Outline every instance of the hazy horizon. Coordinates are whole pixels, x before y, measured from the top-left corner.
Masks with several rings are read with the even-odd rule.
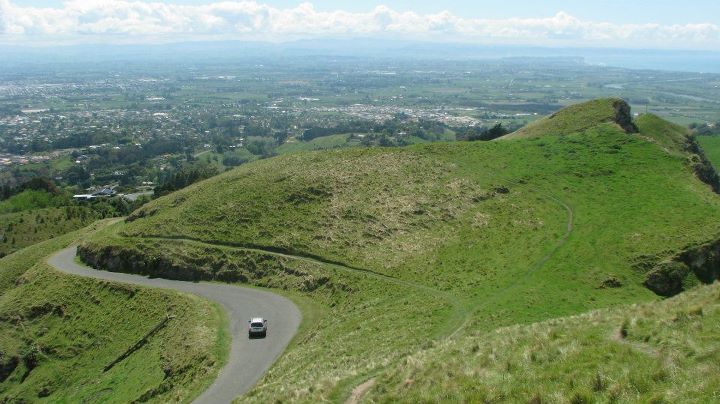
[[[252,61],[294,59],[309,55],[330,58],[336,57],[355,58],[426,60],[494,60],[508,58],[577,58],[589,65],[608,66],[621,68],[708,73],[720,73],[720,52],[684,50],[558,47],[549,47],[509,45],[478,45],[462,43],[445,43],[410,41],[382,41],[371,39],[316,39],[273,43],[238,41],[212,41],[176,42],[164,44],[135,44],[108,46],[101,44],[90,44],[47,47],[43,46],[33,47],[13,45],[0,45],[0,51],[4,54],[6,66],[54,63],[76,64],[81,63],[111,63],[117,61],[176,63],[212,62],[217,60],[240,61]]]

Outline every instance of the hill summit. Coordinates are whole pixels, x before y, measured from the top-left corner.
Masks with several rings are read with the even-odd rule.
[[[637,133],[638,129],[633,122],[630,107],[627,102],[619,98],[604,98],[573,105],[565,108],[551,115],[534,122],[513,133],[507,135],[502,139],[529,138],[547,135],[566,135],[580,132],[604,124],[615,124],[627,133]]]

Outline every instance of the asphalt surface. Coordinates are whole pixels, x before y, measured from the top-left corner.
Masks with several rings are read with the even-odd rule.
[[[179,281],[145,277],[137,275],[96,270],[75,262],[76,246],[59,251],[48,259],[48,263],[61,272],[98,279],[180,291],[197,295],[220,304],[226,311],[232,336],[231,348],[227,364],[212,385],[195,400],[196,403],[228,403],[253,387],[284,350],[296,332],[301,321],[301,312],[289,299],[264,291],[223,284]],[[247,333],[248,319],[256,316],[268,319],[268,328],[267,337],[263,339],[249,339]]]

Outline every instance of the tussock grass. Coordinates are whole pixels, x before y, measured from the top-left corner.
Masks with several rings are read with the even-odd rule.
[[[455,402],[459,401],[512,402],[710,402],[716,399],[720,386],[720,354],[715,337],[720,330],[720,283],[710,286],[703,286],[665,301],[617,309],[594,311],[585,314],[527,325],[501,328],[488,333],[477,332],[459,339],[441,343],[436,347],[415,354],[376,377],[376,383],[364,398],[369,402]],[[625,338],[617,338],[617,328],[625,329]]]

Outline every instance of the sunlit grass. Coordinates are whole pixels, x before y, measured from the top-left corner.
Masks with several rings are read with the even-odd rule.
[[[218,307],[196,297],[173,292],[98,281],[59,273],[45,263],[46,257],[95,230],[87,228],[21,250],[0,260],[0,360],[4,373],[0,386],[0,401],[31,402],[42,400],[53,402],[130,402],[136,400],[156,402],[188,402],[213,380],[227,354],[229,342],[224,318]],[[169,314],[177,316],[140,350],[107,372],[102,368],[111,362]]]
[[[600,308],[659,300],[643,284],[646,270],[636,263],[660,262],[691,246],[719,238],[720,199],[695,177],[682,147],[686,134],[676,127],[648,117],[638,121],[640,134],[629,134],[604,118],[613,107],[599,102],[597,110],[555,116],[563,129],[556,134],[527,139],[466,143],[419,145],[401,149],[353,149],[288,155],[248,164],[145,205],[125,223],[85,245],[89,250],[126,258],[125,270],[134,270],[130,262],[171,262],[179,273],[285,289],[325,307],[316,327],[308,327],[246,399],[258,401],[343,399],[357,383],[401,362],[406,356],[442,343],[447,338],[486,333],[498,328],[573,315]],[[482,399],[484,392],[468,391],[467,399]],[[599,116],[599,121],[585,122],[588,116]],[[341,262],[344,266],[306,260]],[[604,287],[610,279],[615,287]]]

